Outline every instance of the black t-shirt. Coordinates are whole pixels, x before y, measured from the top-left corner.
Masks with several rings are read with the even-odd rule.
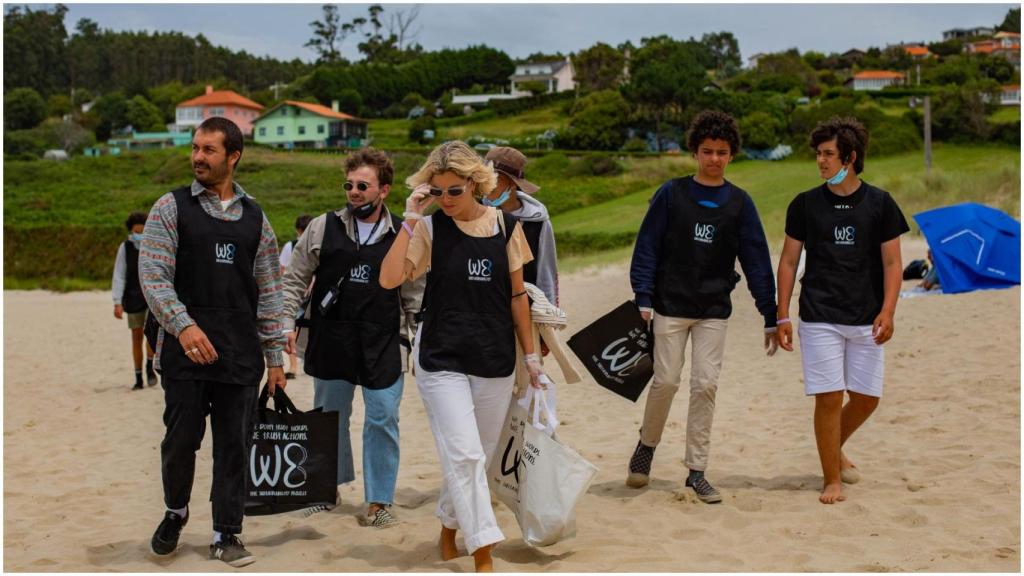
[[[899,207],[889,194],[862,181],[861,185],[853,194],[844,197],[834,194],[825,184],[800,194],[794,198],[787,210],[785,234],[801,242],[805,242],[807,238],[806,220],[805,215],[807,194],[822,189],[825,197],[836,210],[850,210],[863,200],[867,189],[872,188],[882,192],[885,200],[883,207],[882,216],[879,226],[881,242],[885,242],[904,234],[910,230],[906,220]]]

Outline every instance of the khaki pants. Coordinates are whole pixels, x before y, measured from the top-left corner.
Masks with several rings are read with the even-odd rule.
[[[727,323],[726,319],[689,319],[663,316],[655,312],[653,318],[654,346],[654,378],[648,394],[641,432],[641,441],[648,446],[657,446],[660,441],[674,397],[680,385],[681,373],[685,363],[685,351],[688,339],[692,336],[692,352],[689,405],[687,421],[685,465],[692,470],[706,471],[717,388],[725,342]]]

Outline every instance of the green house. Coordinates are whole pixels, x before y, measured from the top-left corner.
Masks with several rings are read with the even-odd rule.
[[[367,144],[369,122],[338,111],[336,100],[331,108],[317,104],[288,100],[269,109],[253,121],[253,138],[256,143],[285,148],[327,148],[340,147],[357,148]]]

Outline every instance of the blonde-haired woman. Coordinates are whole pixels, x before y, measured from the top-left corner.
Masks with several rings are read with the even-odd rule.
[[[436,147],[420,169],[405,181],[413,190],[407,202],[403,228],[381,265],[380,284],[389,289],[429,271],[420,324],[413,351],[417,385],[427,411],[443,471],[443,484],[436,513],[442,524],[439,546],[443,560],[457,558],[456,531],[462,529],[467,551],[474,556],[477,571],[492,571],[491,546],[504,539],[491,506],[486,473],[488,459],[492,458],[512,394],[515,366],[515,339],[518,334],[533,387],[540,387],[541,365],[531,345],[529,307],[522,281],[522,266],[533,259],[520,224],[511,216],[476,201],[494,188],[497,179],[493,171],[465,142],[451,141]],[[424,210],[435,202],[441,207],[431,216],[423,216]]]

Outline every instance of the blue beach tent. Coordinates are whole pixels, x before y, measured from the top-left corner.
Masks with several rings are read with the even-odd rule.
[[[963,203],[922,212],[913,216],[925,237],[931,250],[935,267],[944,293],[960,293],[983,289],[1006,288],[1020,284],[1020,241],[1021,227],[1020,222],[1002,211],[976,203]]]

